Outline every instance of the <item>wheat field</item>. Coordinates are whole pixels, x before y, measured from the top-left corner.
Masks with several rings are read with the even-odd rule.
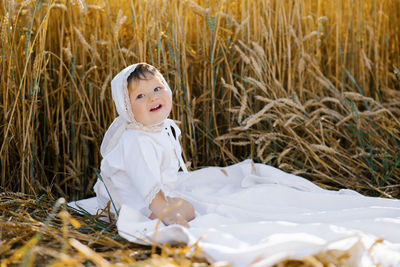
[[[329,188],[351,188],[370,195],[399,196],[400,128],[400,85],[399,24],[400,0],[377,1],[249,1],[149,1],[2,1],[1,11],[1,136],[0,185],[7,190],[37,194],[45,192],[77,199],[89,195],[101,160],[99,149],[103,134],[116,115],[110,92],[110,79],[125,66],[134,62],[145,61],[158,67],[167,78],[174,92],[173,119],[178,120],[183,131],[184,158],[192,163],[192,169],[208,165],[226,165],[249,158],[301,175]]]
[[[284,0],[175,0],[115,0],[34,0],[18,1],[2,0],[0,8],[0,84],[0,121],[0,191],[27,193],[37,200],[41,196],[64,197],[70,200],[91,196],[101,158],[99,148],[104,132],[117,115],[111,98],[110,81],[122,68],[132,63],[145,61],[159,68],[172,88],[174,105],[171,116],[182,129],[183,158],[191,163],[191,170],[206,166],[224,166],[249,158],[304,177],[323,187],[331,189],[349,188],[368,195],[400,199],[400,15],[400,0],[298,0],[294,1]]]

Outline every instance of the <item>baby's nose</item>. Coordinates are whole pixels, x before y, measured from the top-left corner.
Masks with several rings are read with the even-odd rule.
[[[150,96],[150,99],[153,100],[157,99],[158,97],[158,96],[157,92],[152,92]]]

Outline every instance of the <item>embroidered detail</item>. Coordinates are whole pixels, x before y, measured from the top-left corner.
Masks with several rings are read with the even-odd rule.
[[[131,121],[133,122],[127,123],[126,128],[126,129],[143,130],[141,131],[152,132],[161,132],[163,129],[164,123],[165,121],[162,122],[154,125],[149,126],[145,126],[135,120]]]

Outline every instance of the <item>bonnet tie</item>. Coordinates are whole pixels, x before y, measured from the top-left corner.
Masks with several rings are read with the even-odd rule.
[[[179,137],[181,133],[180,129],[179,128],[173,120],[167,119],[166,119],[164,123],[165,128],[168,134],[170,140],[173,145],[174,151],[177,158],[179,162],[179,164],[181,168],[184,173],[189,173],[182,157],[182,150],[179,141]],[[176,136],[174,137],[171,127],[174,129],[175,133]]]

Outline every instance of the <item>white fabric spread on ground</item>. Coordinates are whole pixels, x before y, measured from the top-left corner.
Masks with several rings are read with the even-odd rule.
[[[299,258],[328,250],[333,253],[345,249],[351,257],[347,259],[346,266],[373,266],[375,262],[387,266],[400,266],[400,200],[365,197],[351,190],[331,191],[325,190],[300,177],[286,173],[266,165],[254,164],[249,160],[224,168],[212,167],[186,173],[178,173],[178,169],[186,170],[181,154],[179,141],[180,130],[173,121],[167,119],[159,124],[145,127],[136,121],[132,112],[127,85],[127,77],[140,65],[134,64],[127,67],[115,76],[111,83],[113,100],[119,115],[110,126],[106,133],[100,148],[103,158],[101,165],[102,180],[97,182],[94,189],[97,197],[70,203],[71,206],[80,206],[92,214],[105,207],[111,193],[116,203],[110,211],[119,211],[117,226],[120,235],[130,241],[144,244],[184,242],[190,245],[197,243],[210,261],[225,260],[238,267],[249,266],[268,266],[288,258]],[[162,224],[157,228],[158,222],[147,217],[151,212],[148,207],[154,196],[161,189],[166,196],[183,197],[192,203],[196,211],[196,218],[189,223],[189,229],[174,224],[167,227]],[[157,72],[166,87],[170,92],[169,86],[161,74]],[[107,184],[107,190],[103,183]]]
[[[400,200],[393,200],[363,196],[351,190],[329,191],[321,188],[305,179],[262,164],[253,164],[249,159],[238,164],[223,168],[211,167],[187,173],[179,173],[178,178],[174,183],[174,195],[183,197],[194,205],[197,214],[188,229],[177,225],[165,226],[161,223],[157,229],[157,220],[150,220],[139,211],[123,203],[117,223],[119,234],[130,241],[144,244],[184,242],[191,245],[198,241],[198,245],[210,261],[221,260],[229,261],[234,266],[269,266],[288,258],[299,258],[325,251],[347,250],[352,256],[346,260],[349,266],[372,266],[377,263],[383,266],[400,266]],[[74,203],[92,213],[96,213],[98,206],[96,198],[82,200]]]

